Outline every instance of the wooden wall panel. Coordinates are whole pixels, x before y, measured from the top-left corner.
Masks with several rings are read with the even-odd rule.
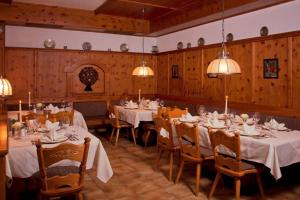
[[[34,96],[35,94],[35,87],[34,89],[35,81],[35,68],[34,70],[35,64],[34,62],[35,58],[35,51],[31,49],[7,49],[5,52],[5,71],[7,79],[9,80],[12,86],[13,91],[13,95],[7,98],[11,99],[15,99],[17,100],[26,98],[27,100],[28,96],[28,92],[30,91]]]
[[[253,66],[252,59],[252,45],[251,43],[248,43],[244,44],[232,45],[228,46],[228,51],[230,52],[230,56],[236,61],[238,62],[241,68],[242,73],[241,74],[231,75],[225,78],[227,82],[226,83],[227,88],[226,89],[230,101],[238,102],[243,103],[249,103],[251,102],[252,94],[252,64]]]
[[[200,97],[201,93],[201,89],[202,69],[202,64],[201,66],[202,61],[201,50],[192,50],[194,51],[189,51],[185,53],[185,59],[184,78],[184,95],[187,96],[196,96]]]
[[[28,97],[28,91],[36,91],[32,97],[35,101],[58,102],[68,99],[75,101],[91,101],[99,99],[116,98],[122,95],[130,95],[137,94],[140,87],[142,94],[156,94],[156,56],[152,55],[145,55],[145,61],[154,68],[155,76],[150,78],[138,78],[131,75],[133,68],[139,64],[141,59],[141,54],[131,53],[103,52],[90,51],[54,50],[16,48],[6,48],[6,73],[13,86],[13,91],[15,95],[11,97],[9,103],[15,103],[19,98],[26,102]],[[104,78],[104,83],[99,83],[94,85],[96,91],[92,92],[86,92],[78,79],[78,73],[83,65],[93,65],[103,72],[100,78]]]
[[[254,87],[254,94],[253,98],[255,104],[271,106],[282,107],[287,107],[288,101],[288,94],[287,90],[288,86],[288,76],[287,78],[288,70],[288,59],[287,38],[280,38],[278,39],[268,40],[255,43],[255,51],[254,70],[253,74],[255,78]],[[278,58],[279,62],[279,79],[264,79],[263,74],[263,60],[269,58]]]
[[[183,78],[184,74],[184,54],[183,52],[179,52],[177,53],[173,53],[169,55],[169,77],[170,75],[169,84],[169,94],[172,95],[176,96],[180,96],[184,95]],[[173,65],[177,65],[178,67],[178,73],[179,77],[177,78],[172,78],[172,67]]]
[[[66,75],[64,71],[65,66],[61,65],[61,59],[63,59],[63,55],[59,52],[51,51],[39,51],[37,57],[38,62],[36,71],[37,71],[36,81],[37,93],[37,97],[42,99],[46,98],[51,97],[51,99],[59,98],[63,98],[67,96],[66,93]]]
[[[203,75],[202,73],[203,80],[202,97],[208,99],[217,101],[224,100],[225,96],[224,76],[219,76],[216,78],[208,78],[206,74],[206,70],[210,62],[214,59],[219,55],[220,49],[219,47],[215,47],[213,48],[203,49]]]
[[[292,38],[292,71],[291,76],[292,84],[291,82],[292,88],[292,107],[296,109],[300,109],[300,36],[298,36]]]
[[[169,94],[168,89],[169,79],[170,75],[169,70],[169,65],[168,58],[169,58],[168,54],[163,54],[158,56],[157,57],[157,67],[158,71],[157,76],[157,93],[163,95],[167,95]]]

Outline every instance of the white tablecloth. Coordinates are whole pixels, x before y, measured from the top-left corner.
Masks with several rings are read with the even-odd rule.
[[[74,114],[73,121],[74,126],[79,126],[86,130],[88,130],[86,123],[82,114],[83,113],[77,112],[79,111],[74,110]],[[19,111],[8,111],[8,118],[18,120],[18,117]],[[23,110],[22,113],[22,115],[26,115],[29,114],[29,111],[27,110]]]
[[[37,155],[35,145],[32,145],[31,140],[39,136],[29,135],[21,139],[9,138],[9,151],[6,157],[6,175],[10,178],[14,177],[23,178],[31,177],[33,174],[39,170]],[[77,134],[80,141],[71,141],[67,140],[66,142],[70,142],[76,144],[83,143],[85,137],[89,137],[91,140],[86,166],[88,170],[91,169],[95,160],[96,162],[97,172],[97,176],[101,181],[106,182],[112,177],[113,173],[109,160],[100,140],[91,134],[83,128],[74,126],[75,128],[70,127],[65,130],[61,130],[68,134]],[[73,165],[78,165],[78,163],[74,161],[70,161],[64,160],[54,165],[64,166]],[[48,147],[53,147],[59,144],[43,144],[43,146]]]
[[[294,131],[289,132],[279,131],[275,131],[271,134],[275,137],[261,138],[257,139],[252,137],[242,136],[240,137],[241,143],[241,154],[243,159],[263,164],[270,169],[271,174],[273,175],[276,180],[280,179],[282,177],[281,168],[295,163],[300,162],[300,131]],[[208,132],[208,129],[202,126],[199,126],[200,141],[200,145],[204,147],[211,148]]]
[[[127,122],[131,124],[136,128],[139,126],[140,121],[153,121],[153,113],[157,113],[158,112],[154,110],[150,110],[132,109],[127,109],[124,107],[120,106],[116,106],[119,112],[120,118],[122,120]]]

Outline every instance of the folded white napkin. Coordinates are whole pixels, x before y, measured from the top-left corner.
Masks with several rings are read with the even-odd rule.
[[[209,118],[208,121],[208,125],[214,128],[223,128],[225,124],[225,121],[221,120],[219,120],[216,118]]]
[[[169,138],[169,132],[167,131],[163,128],[161,128],[160,133],[161,136],[164,137]]]
[[[189,113],[185,114],[186,115],[183,114],[179,120],[182,121],[197,121],[198,119],[198,117],[197,116],[193,116]]]
[[[256,129],[255,125],[248,125],[247,123],[243,123],[244,134],[247,135],[257,135],[258,133]]]
[[[277,130],[281,130],[285,129],[285,124],[283,123],[278,123],[275,119],[271,119],[270,122],[265,122],[265,126],[272,129]]]
[[[45,124],[46,128],[50,131],[46,133],[46,136],[50,138],[52,140],[56,140],[60,138],[61,136],[61,134],[59,134],[56,132],[59,128],[59,122],[56,122],[52,123],[51,121],[47,120]]]
[[[51,113],[55,114],[61,111],[60,110],[57,106],[52,106],[54,105],[50,104],[44,108],[46,109],[44,110],[50,110],[51,112]]]
[[[138,107],[137,104],[138,103],[136,103],[131,100],[126,104],[127,109],[128,108],[137,108]]]

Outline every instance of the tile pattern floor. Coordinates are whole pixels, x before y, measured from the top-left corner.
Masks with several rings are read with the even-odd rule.
[[[168,155],[166,153],[161,162],[161,167],[155,171],[155,166],[157,155],[156,149],[154,146],[145,148],[138,145],[136,146],[126,138],[121,138],[119,142],[119,146],[116,148],[109,143],[105,138],[101,137],[100,138],[107,152],[114,171],[114,175],[109,182],[105,184],[98,180],[95,175],[95,170],[90,170],[85,180],[86,186],[84,193],[85,199],[106,199],[110,200],[117,199],[123,200],[132,199],[154,200],[153,199],[167,200],[184,199],[207,199],[207,195],[211,187],[215,174],[212,162],[205,165],[202,172],[200,193],[197,198],[193,193],[195,186],[195,177],[196,169],[194,165],[186,165],[183,172],[181,180],[175,186],[174,182],[168,181]],[[300,173],[297,173],[300,165],[291,167],[283,172],[285,176],[282,180],[275,182],[271,176],[267,173],[263,175],[265,190],[267,198],[276,200],[293,199],[300,199]],[[214,195],[214,199],[234,199],[234,189],[232,179],[224,177],[223,183],[219,184]],[[256,186],[255,177],[248,177],[242,184],[242,194],[241,199],[252,200],[260,198],[259,192]],[[175,164],[173,177],[175,178],[177,174],[178,166]]]

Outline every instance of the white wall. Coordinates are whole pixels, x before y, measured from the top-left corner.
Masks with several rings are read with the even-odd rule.
[[[256,37],[260,36],[260,28],[263,26],[267,26],[269,30],[269,34],[273,34],[293,31],[300,30],[300,0],[296,0],[290,2],[267,8],[260,10],[237,16],[225,19],[225,38],[227,33],[233,33],[234,37],[234,40]],[[214,22],[187,29],[159,37],[157,39],[157,44],[161,52],[173,50],[177,49],[177,43],[180,41],[184,42],[184,48],[188,42],[191,42],[192,46],[193,47],[197,46],[197,42],[200,37],[203,37],[205,40],[205,44],[221,43],[222,40],[221,29],[221,21]]]
[[[102,50],[107,51],[109,48],[113,51],[120,51],[120,45],[123,43],[127,43],[129,48],[129,52],[142,52],[142,37],[138,36],[133,36],[92,32],[78,31],[64,30],[44,28],[27,27],[17,26],[6,26],[5,47],[19,47],[40,48],[44,48],[44,41],[47,39],[53,39],[56,44],[56,49],[63,49],[63,46],[67,46],[69,50],[70,49],[82,49],[82,42],[90,42],[92,45],[92,50]],[[156,45],[156,38],[149,37],[145,37],[145,52],[150,53],[153,45]]]
[[[55,40],[56,44],[56,48],[62,48],[66,45],[70,49],[82,49],[82,43],[86,41],[91,42],[93,50],[102,50],[106,51],[109,47],[113,51],[120,51],[120,43],[127,43],[130,49],[130,52],[142,52],[142,38],[137,36],[132,36],[112,34],[77,31],[64,30],[40,28],[23,27],[19,26],[6,26],[6,38],[5,45],[8,47],[22,47],[43,48],[44,39],[45,40],[49,38]],[[262,26],[267,26],[269,29],[269,34],[273,34],[300,30],[300,0],[295,0],[290,2],[271,7],[226,19],[225,22],[225,35],[231,32],[234,36],[234,40],[249,38],[259,36],[259,31]],[[221,21],[218,21],[206,24],[173,33],[156,38],[152,37],[145,37],[145,52],[150,52],[153,45],[158,45],[160,52],[175,50],[179,41],[183,42],[185,47],[188,42],[191,42],[193,47],[197,46],[197,40],[201,37],[205,38],[206,44],[218,43],[222,41],[221,30]]]

